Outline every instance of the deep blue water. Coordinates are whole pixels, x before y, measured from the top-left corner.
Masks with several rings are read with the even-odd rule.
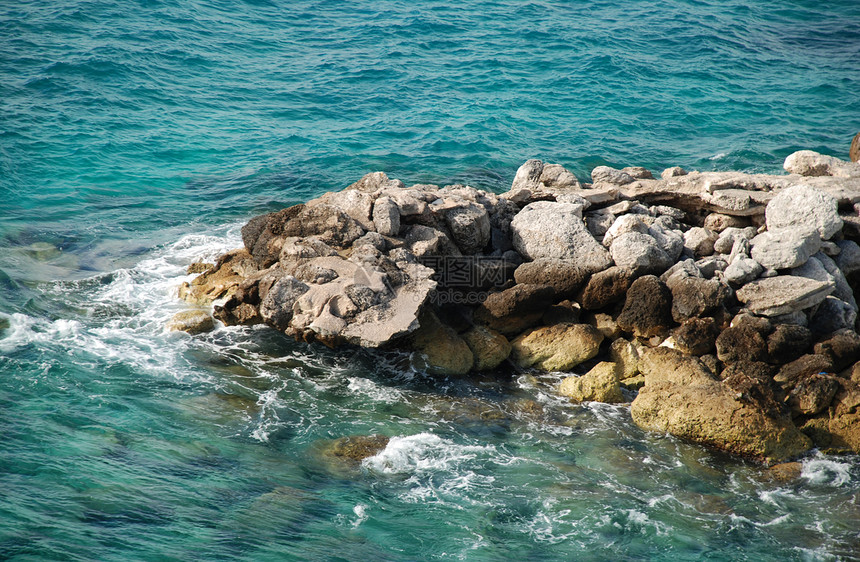
[[[193,2],[68,0],[52,2],[0,2],[0,495],[0,560],[506,559],[723,560],[860,559],[860,461],[818,454],[804,462],[803,478],[785,486],[762,481],[759,468],[634,428],[624,407],[568,404],[553,397],[554,376],[440,382],[411,369],[405,359],[287,342],[267,329],[226,328],[195,338],[164,332],[164,322],[183,306],[174,296],[187,264],[239,245],[238,227],[251,216],[343,187],[372,170],[410,182],[462,183],[505,191],[518,165],[531,156],[564,164],[583,179],[599,164],[779,172],[785,155],[803,147],[845,158],[851,137],[860,130],[860,4],[855,1],[686,1],[576,2],[297,1]],[[373,432],[395,438],[383,453],[359,468],[335,467],[320,453],[329,439]]]

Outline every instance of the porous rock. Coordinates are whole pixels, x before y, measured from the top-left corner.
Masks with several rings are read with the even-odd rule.
[[[719,330],[717,326],[716,321],[712,318],[698,318],[694,317],[685,321],[676,329],[671,333],[676,344],[676,348],[689,355],[704,355],[712,352],[715,347],[715,341],[719,334]]]
[[[589,279],[578,298],[584,310],[599,310],[624,299],[635,277],[633,271],[624,267],[613,266],[603,271],[593,274]]]
[[[730,326],[721,332],[715,342],[718,359],[725,363],[730,363],[744,360],[762,362],[768,360],[768,353],[767,338],[773,329],[772,324],[766,319],[744,314],[735,318]]]
[[[672,317],[676,322],[681,323],[690,318],[709,315],[726,304],[733,294],[729,287],[717,280],[690,277],[681,280],[674,284],[671,290],[672,294]]]
[[[829,406],[840,386],[836,378],[832,376],[814,374],[803,378],[797,383],[789,395],[786,401],[795,415],[813,415],[817,414]]]
[[[633,334],[638,337],[650,337],[667,332],[672,324],[671,311],[672,296],[666,285],[653,275],[649,275],[640,278],[633,282],[628,291],[623,309],[617,320],[620,327],[625,331]]]
[[[844,330],[832,335],[827,339],[814,345],[815,354],[825,356],[832,362],[834,372],[839,372],[851,365],[860,358],[860,334],[852,330]]]

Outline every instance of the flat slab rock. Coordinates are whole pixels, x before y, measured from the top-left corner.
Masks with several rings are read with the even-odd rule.
[[[736,295],[739,301],[745,304],[750,311],[758,315],[772,317],[807,309],[820,303],[836,288],[833,284],[795,276],[781,275],[775,277],[760,279],[747,284],[737,291]]]

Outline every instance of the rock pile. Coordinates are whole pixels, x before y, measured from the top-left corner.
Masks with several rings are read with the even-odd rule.
[[[465,186],[406,185],[377,171],[339,192],[253,219],[242,229],[244,248],[228,253],[180,290],[180,296],[198,305],[214,304],[215,317],[226,324],[264,323],[300,340],[413,350],[429,372],[450,375],[497,368],[506,361],[519,368],[583,372],[565,379],[558,391],[572,399],[623,402],[637,391],[630,412],[638,425],[772,463],[799,455],[813,446],[860,451],[860,342],[855,295],[860,284],[860,165],[802,150],[786,158],[784,176],[665,170],[657,180],[644,168],[594,168],[591,183],[582,184],[562,166],[529,159],[518,171],[509,192],[499,195]]]

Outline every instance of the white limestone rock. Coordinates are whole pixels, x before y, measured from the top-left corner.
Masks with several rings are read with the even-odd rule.
[[[751,257],[766,268],[775,270],[799,267],[805,263],[810,257],[820,249],[821,241],[817,230],[800,228],[784,228],[769,230],[757,236],[751,240]]]
[[[838,200],[828,193],[804,184],[798,184],[781,191],[768,203],[765,214],[767,229],[772,230],[794,227],[807,229],[812,228],[817,230],[822,240],[828,240],[842,228],[843,222],[838,213]]]
[[[627,232],[615,238],[610,247],[610,253],[615,264],[621,267],[627,268],[641,274],[649,273],[656,274],[661,274],[674,264],[674,259],[666,253],[652,236],[638,232]]]
[[[737,299],[756,315],[772,317],[788,314],[810,308],[819,304],[836,288],[834,284],[788,275],[780,275],[773,277],[758,279],[745,285],[736,292]]]
[[[608,251],[599,244],[589,232],[582,220],[582,206],[565,203],[541,201],[527,205],[516,215],[511,223],[512,241],[515,249],[526,258],[532,260],[543,258],[572,259],[581,267],[593,273],[611,267],[612,261]]]

